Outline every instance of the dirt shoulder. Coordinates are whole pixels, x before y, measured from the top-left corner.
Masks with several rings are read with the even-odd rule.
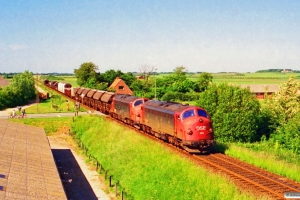
[[[95,200],[99,199],[108,200],[115,199],[114,195],[108,193],[109,189],[104,183],[103,177],[100,177],[95,170],[95,167],[91,166],[85,162],[85,158],[80,154],[78,149],[72,138],[67,134],[63,131],[59,131],[58,133],[48,137],[49,143],[61,177],[68,199],[77,200],[86,199]]]

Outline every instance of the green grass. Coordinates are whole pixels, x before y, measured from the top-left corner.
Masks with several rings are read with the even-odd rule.
[[[74,76],[63,76],[61,77],[65,80],[62,82],[69,83],[74,87],[78,87],[78,85],[76,81],[77,81],[77,78]]]
[[[41,86],[43,90],[49,93],[50,98],[46,100],[42,100],[38,103],[26,109],[26,113],[28,114],[47,113],[53,113],[70,112],[74,112],[76,111],[74,102],[71,101],[66,98],[59,93],[49,89],[43,85],[40,85],[40,88]],[[85,110],[82,106],[79,111],[84,112]],[[52,106],[57,106],[57,109],[56,109]],[[67,99],[68,101],[68,102],[66,101]]]
[[[58,76],[57,78],[61,79],[59,81],[58,79],[54,81],[57,81],[66,83],[70,83],[73,87],[78,87],[78,85],[76,81],[77,81],[77,78],[74,76]],[[61,80],[62,79],[64,80]]]
[[[16,122],[28,125],[44,128],[47,135],[51,135],[56,132],[62,127],[66,126],[70,127],[72,122],[72,118],[70,117],[63,117],[57,118],[26,118],[19,120],[21,119],[10,119],[10,121]]]
[[[67,110],[67,105],[68,103],[64,100],[66,100],[63,96],[61,101],[52,101],[55,102],[51,104],[51,99],[48,99],[39,103],[35,104],[34,105],[27,108],[26,107],[26,112],[27,114],[31,114],[52,113],[71,112],[75,112],[74,102],[69,102],[69,110]],[[57,105],[58,107],[58,109],[53,108],[53,104]]]
[[[263,142],[259,143],[248,144],[250,143],[242,144],[235,144],[223,145],[223,147],[226,146],[223,150],[226,154],[239,159],[246,162],[267,170],[276,174],[281,175],[288,178],[296,181],[300,183],[300,157],[294,153],[289,151],[285,149],[279,149],[275,147],[270,146],[267,142]],[[221,146],[223,144],[218,144]]]
[[[95,116],[83,117],[79,116],[72,125],[72,132],[75,133],[75,137],[80,138],[89,151],[101,164],[108,171],[108,175],[113,175],[113,182],[120,181],[120,187],[124,189],[127,195],[127,199],[176,199],[180,200],[199,199],[255,199],[255,197],[248,193],[240,192],[235,185],[220,175],[211,172],[193,163],[189,160],[171,152],[159,144],[113,122],[106,121],[104,117],[93,117]]]

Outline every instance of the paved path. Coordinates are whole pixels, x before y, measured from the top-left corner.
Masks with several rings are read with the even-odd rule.
[[[75,116],[75,113],[73,112],[67,112],[65,113],[55,113],[37,114],[26,114],[26,118],[38,118],[55,117],[62,117],[71,116],[69,117]],[[19,112],[17,108],[17,107],[13,108],[10,108],[0,111],[0,118],[8,118],[10,114],[14,110],[15,110],[17,115]],[[92,113],[89,112],[79,112],[78,114],[79,116],[84,115],[88,115]],[[30,104],[28,105],[22,106],[22,109],[25,109],[31,106],[36,105],[34,104]],[[92,114],[100,115],[104,115],[102,113],[98,111],[94,111]]]

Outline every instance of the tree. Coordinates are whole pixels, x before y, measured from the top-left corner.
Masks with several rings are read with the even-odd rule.
[[[178,66],[180,67],[176,67],[173,71],[173,75],[174,74],[178,77],[185,77],[187,72],[187,71],[186,67],[182,66]]]
[[[196,90],[197,88],[197,92],[202,92],[206,90],[208,86],[208,85],[212,83],[213,77],[210,73],[204,72],[202,73],[201,73],[196,83],[197,87]]]
[[[270,138],[271,142],[281,145],[286,148],[290,149],[294,152],[300,152],[300,147],[299,149],[300,141],[300,137],[299,133],[300,127],[299,123],[300,117],[300,94],[298,93],[299,87],[299,82],[295,81],[293,77],[290,77],[288,81],[280,87],[279,92],[275,93],[274,96],[267,100],[265,105],[264,110],[268,111],[269,116],[270,120],[270,126],[272,131]]]
[[[14,93],[18,94],[19,98],[23,99],[25,102],[34,97],[35,97],[35,81],[33,75],[33,73],[28,71],[24,71],[26,72],[20,74],[14,75],[10,83],[9,87]]]
[[[149,77],[151,76],[156,69],[154,66],[149,66],[151,65],[143,64],[145,65],[141,65],[140,69],[141,75],[142,73],[145,78],[145,81],[148,82]]]
[[[227,84],[218,85],[213,84],[208,86],[206,90],[200,94],[200,99],[196,104],[206,109],[211,116],[213,124],[215,134],[216,138],[222,141],[231,142],[249,142],[255,140],[256,136],[258,116],[260,109],[260,105],[257,99],[253,96],[251,91],[247,88],[248,89],[243,89],[237,86],[231,86]]]
[[[196,85],[194,84],[196,83],[190,80],[186,79],[182,81],[177,81],[172,84],[170,90],[174,91],[175,92],[188,93],[186,92],[192,91],[194,90]]]
[[[121,77],[119,76],[124,75],[122,74],[124,73],[119,70],[116,71],[112,69],[111,69],[109,70],[108,70],[104,73],[103,73],[100,75],[98,80],[101,82],[105,82],[109,84],[107,85],[111,85],[116,78],[117,77]]]
[[[0,89],[0,109],[22,105],[26,103],[31,99],[35,97],[35,81],[32,73],[28,71],[26,71],[23,73],[14,75],[10,82],[10,85]]]
[[[79,86],[83,86],[89,81],[87,80],[94,78],[92,79],[97,80],[98,74],[97,75],[98,68],[93,62],[82,63],[79,69],[75,69],[74,72],[77,79],[77,82]]]
[[[286,123],[281,126],[279,126],[275,133],[271,135],[272,139],[276,141],[280,144],[286,148],[290,149],[294,152],[296,153],[300,153],[300,136],[299,131],[300,133],[300,127],[299,123],[300,119],[300,113],[298,113]]]
[[[142,80],[135,80],[135,82],[134,80],[130,86],[130,88],[134,91],[134,95],[137,96],[144,97],[148,97],[150,96],[146,94],[151,92],[151,87],[149,87],[149,85],[146,81]]]
[[[128,73],[123,73],[120,77],[129,87],[136,79],[136,78],[133,74],[132,72],[126,72]]]
[[[277,124],[284,125],[298,113],[300,112],[300,95],[298,91],[299,91],[299,82],[295,81],[293,77],[290,77],[287,83],[283,84],[283,86],[280,86],[279,92],[276,93],[272,98],[268,99],[267,100],[266,105],[266,109],[268,109],[271,113],[273,117],[274,123]]]

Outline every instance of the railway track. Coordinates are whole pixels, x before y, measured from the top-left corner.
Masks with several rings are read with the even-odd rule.
[[[192,155],[183,150],[172,145],[164,142],[151,135],[146,134],[140,131],[133,127],[116,120],[108,116],[107,119],[112,120],[132,129],[142,134],[151,139],[158,141],[163,144],[169,147],[173,150],[180,154],[189,158],[196,163],[214,171],[218,173],[221,173],[233,180],[239,187],[245,190],[251,191],[259,197],[266,196],[270,197],[272,199],[285,199],[284,194],[286,192],[298,192],[300,196],[300,183],[296,182],[254,166],[241,161],[232,157],[219,153],[207,155]],[[94,110],[82,104],[82,106],[88,110],[92,111]],[[75,102],[75,101],[60,93],[62,95]]]
[[[262,195],[266,195],[274,199],[284,199],[284,192],[300,192],[300,184],[290,180],[286,178],[272,173],[262,169],[246,163],[231,157],[223,154],[218,153],[205,156],[200,156],[192,155],[202,165],[208,166],[210,168],[225,174],[232,178],[237,184],[241,186],[245,189],[251,190],[258,194]]]

